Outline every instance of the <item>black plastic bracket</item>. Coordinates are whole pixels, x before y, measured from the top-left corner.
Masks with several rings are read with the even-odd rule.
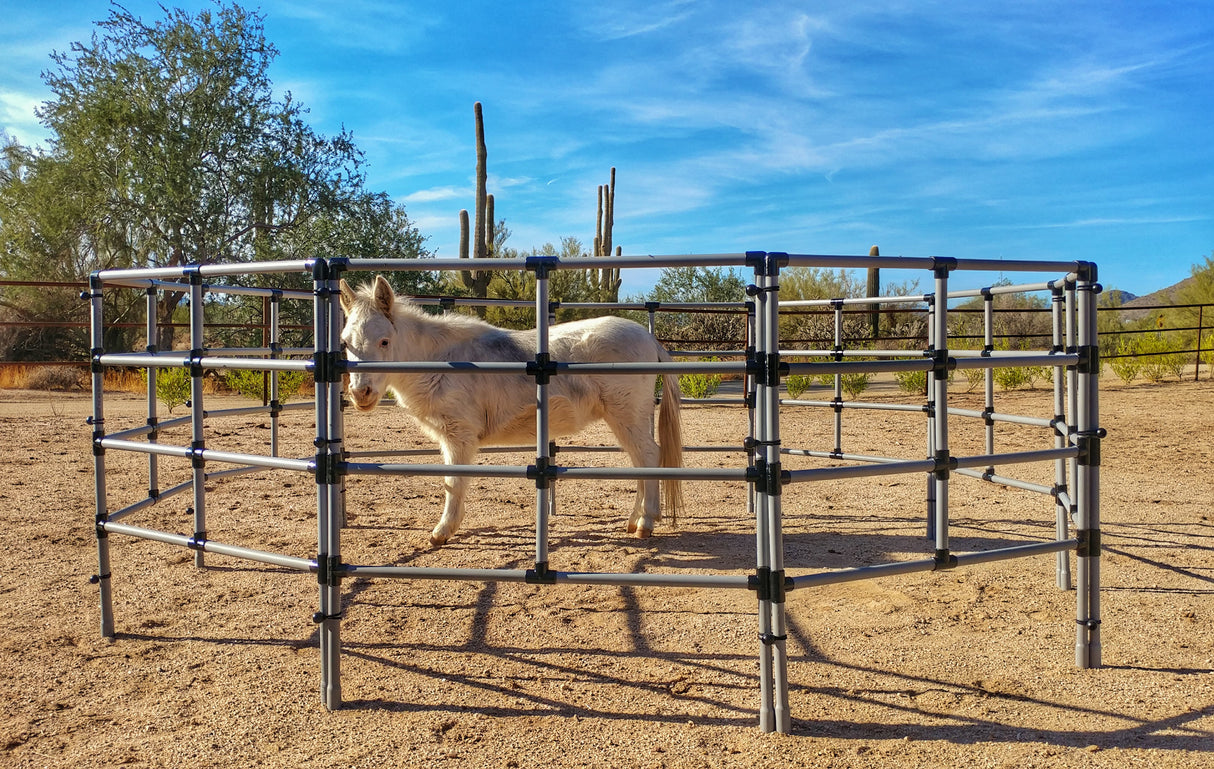
[[[528,375],[535,378],[537,385],[548,384],[551,378],[557,371],[557,367],[555,362],[551,361],[549,353],[546,352],[542,353],[537,353],[535,361],[528,361],[526,365],[526,371]]]
[[[1079,452],[1077,460],[1079,465],[1090,466],[1099,466],[1101,462],[1101,440],[1107,433],[1103,428],[1092,431],[1076,433],[1076,444]]]
[[[556,573],[550,570],[547,561],[540,562],[536,561],[534,569],[530,569],[525,572],[524,578],[525,584],[547,585],[556,584]]]
[[[1074,351],[1080,357],[1076,366],[1076,371],[1081,374],[1097,374],[1100,368],[1099,357],[1099,349],[1097,345],[1083,345],[1075,348]]]
[[[344,571],[339,556],[330,555],[321,553],[317,558],[317,580],[320,585],[332,587],[340,586]]]
[[[955,270],[958,264],[957,259],[952,257],[931,257],[932,266],[931,268],[936,277],[947,277],[948,273]]]
[[[792,587],[792,580],[786,576],[784,570],[773,570],[768,567],[757,568],[755,574],[748,577],[748,588],[756,591],[759,601],[771,601],[775,603],[784,603],[786,598],[786,591]]]
[[[754,481],[756,490],[773,496],[781,495],[783,485],[791,480],[791,473],[783,470],[779,461],[769,463],[761,457],[755,460],[752,474],[748,469],[748,477]]]
[[[938,380],[947,379],[956,366],[956,360],[948,356],[948,349],[941,349],[932,348],[929,350],[933,363],[933,368],[932,368],[934,379]]]
[[[944,480],[948,478],[951,471],[956,469],[958,465],[958,460],[950,455],[950,452],[946,449],[941,449],[936,451],[932,458],[935,465],[932,471],[938,480]]]
[[[187,548],[198,551],[204,550],[207,539],[207,531],[198,531],[193,534],[193,536],[188,539],[186,543]]]
[[[328,446],[318,446],[319,450],[314,458],[315,466],[315,479],[317,484],[324,485],[335,485],[339,483],[340,479],[346,472],[346,463],[342,460],[340,452],[336,453],[325,450]],[[330,445],[337,443],[333,440]]]
[[[536,464],[528,466],[526,470],[526,477],[535,481],[536,489],[542,489],[549,488],[556,477],[556,467],[552,465],[550,457],[537,457]]]
[[[956,556],[950,553],[949,549],[937,549],[934,553],[933,558],[934,564],[933,571],[955,569],[958,565],[958,560]]]
[[[202,454],[205,450],[205,441],[200,440],[198,441],[192,441],[190,445],[190,453],[191,467],[195,469],[203,469],[205,466],[205,461]]]
[[[1075,533],[1078,541],[1076,548],[1076,553],[1078,557],[1100,557],[1102,547],[1101,544],[1101,529],[1078,529]]]
[[[525,269],[535,273],[537,280],[542,279],[548,279],[549,273],[559,265],[559,258],[555,256],[538,255],[526,257],[525,262]]]

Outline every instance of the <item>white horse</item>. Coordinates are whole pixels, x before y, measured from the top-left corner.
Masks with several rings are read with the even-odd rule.
[[[536,379],[526,374],[450,373],[368,373],[354,369],[349,376],[348,393],[358,411],[372,411],[384,393],[391,393],[427,435],[438,443],[445,464],[470,465],[481,445],[515,445],[536,439]],[[457,314],[430,315],[405,298],[396,297],[386,279],[378,275],[374,284],[355,290],[341,281],[341,303],[346,316],[342,337],[350,361],[535,361],[536,332],[502,330],[476,318]],[[660,444],[654,441],[654,375],[562,373],[552,376],[548,388],[551,436],[571,435],[598,418],[607,423],[635,467],[679,467],[683,464],[677,376],[665,376],[658,424]],[[551,360],[561,362],[669,362],[672,357],[644,327],[623,318],[601,317],[551,326],[549,335]],[[444,545],[460,526],[468,478],[449,476],[444,479],[445,501],[443,515],[429,537],[434,547]],[[626,531],[648,538],[662,515],[658,480],[638,481],[635,505]],[[677,480],[663,480],[661,486],[667,509],[673,513],[681,504],[681,491]]]

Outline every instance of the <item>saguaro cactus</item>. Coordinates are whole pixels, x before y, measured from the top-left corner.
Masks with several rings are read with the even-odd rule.
[[[598,186],[598,206],[596,220],[596,232],[594,240],[594,256],[607,256],[612,254],[612,234],[614,219],[614,204],[616,177],[616,169],[611,167],[609,184]],[[617,302],[621,281],[619,268],[591,269],[589,278],[592,290],[599,302]],[[621,254],[621,249],[617,248],[616,255]]]
[[[481,103],[477,101],[474,105],[476,136],[477,168],[476,174],[475,227],[472,247],[476,258],[485,258],[491,255],[494,249],[494,198],[486,192],[487,180],[487,151],[484,135],[483,112]],[[475,298],[486,298],[492,271],[481,269],[459,271],[460,282]],[[459,258],[469,258],[468,211],[460,210],[461,237]],[[479,313],[483,314],[485,308],[480,308]]]
[[[871,298],[880,295],[879,267],[870,267],[867,271],[867,278],[866,297]],[[880,314],[878,304],[868,305],[869,315],[870,335],[873,340],[879,338],[880,324]],[[872,245],[868,256],[879,256],[879,249],[877,245]]]

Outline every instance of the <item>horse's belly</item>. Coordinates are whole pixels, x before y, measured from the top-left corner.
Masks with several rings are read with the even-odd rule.
[[[599,416],[584,406],[579,408],[567,398],[560,396],[549,396],[549,431],[551,438],[576,433]],[[529,408],[489,434],[482,437],[482,445],[509,445],[534,443],[536,438],[536,408]]]

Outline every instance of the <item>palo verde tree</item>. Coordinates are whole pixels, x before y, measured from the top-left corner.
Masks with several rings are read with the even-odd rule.
[[[54,179],[61,207],[78,206],[80,217],[63,227],[62,236],[73,237],[78,259],[90,268],[163,266],[275,258],[300,242],[322,250],[325,227],[336,233],[372,203],[363,187],[363,157],[347,131],[329,138],[316,134],[303,119],[306,111],[287,94],[274,95],[268,70],[278,51],[264,37],[262,15],[223,2],[193,15],[179,9],[168,10],[164,18],[148,24],[116,4],[89,41],[74,43],[69,51],[52,53],[54,68],[43,75],[54,96],[37,111],[52,137],[27,184]],[[182,295],[163,294],[157,315],[168,322]],[[408,225],[401,211],[380,205],[384,226]],[[165,328],[160,345],[171,344],[171,329]],[[34,251],[24,251],[14,258],[36,258]]]

